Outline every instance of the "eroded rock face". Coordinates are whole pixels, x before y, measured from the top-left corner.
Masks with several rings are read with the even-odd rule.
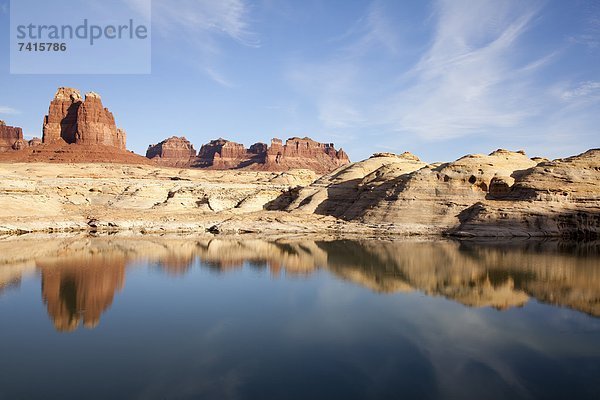
[[[198,153],[198,157],[195,161],[193,166],[202,168],[225,169],[231,169],[238,168],[240,164],[252,157],[246,151],[244,145],[229,141],[220,137],[219,139],[213,140],[206,144],[202,145]]]
[[[223,169],[237,169],[242,168],[271,171],[286,171],[292,169],[309,169],[319,173],[326,173],[350,162],[347,155],[342,149],[336,150],[333,144],[320,143],[307,138],[292,138],[287,140],[285,144],[279,139],[272,139],[270,147],[264,143],[255,143],[247,150],[244,145],[220,138],[203,145],[200,150],[196,161],[193,166],[202,168]]]
[[[487,201],[477,203],[465,211],[460,224],[453,232],[457,234],[479,236],[544,236],[548,235],[584,238],[596,238],[600,236],[600,149],[593,149],[579,155],[563,159],[541,162],[534,167],[513,174],[514,182],[512,186],[503,185],[502,190],[497,192]]]
[[[3,155],[8,155],[14,151],[22,150],[27,148],[36,146],[41,142],[39,138],[34,138],[28,141],[23,138],[22,128],[19,127],[7,126],[4,121],[0,120],[0,153],[7,153]]]
[[[450,163],[426,165],[410,154],[397,155],[380,153],[367,160],[352,164],[323,177],[307,187],[301,189],[287,208],[294,214],[317,214],[336,217],[351,222],[396,232],[431,234],[447,233],[466,236],[560,236],[594,238],[600,236],[600,149],[594,149],[577,156],[549,162],[529,158],[521,151],[497,150],[488,155],[468,155]]]
[[[294,137],[287,140],[284,145],[279,139],[273,139],[271,145],[268,150],[265,162],[265,169],[270,170],[286,170],[294,168],[301,168],[310,169],[320,173],[327,173],[349,163],[350,161],[347,155],[342,149],[336,150],[333,143],[323,143],[317,142],[307,137],[303,138]]]
[[[3,122],[5,121],[0,121],[0,152],[8,151],[13,150],[16,142],[23,140],[23,136],[22,129],[18,127],[8,126]]]
[[[366,160],[350,164],[322,177],[311,185],[301,189],[298,196],[289,206],[287,210],[303,213],[314,213],[339,217],[343,216],[348,209],[367,191],[372,191],[384,183],[397,177],[417,170],[427,165],[412,154],[406,153],[398,156],[391,153],[379,153]],[[363,199],[362,206],[367,207]]]
[[[479,201],[485,201],[489,194],[490,185],[501,177],[506,177],[523,170],[533,167],[537,164],[521,152],[498,150],[488,155],[468,155],[455,161],[437,166],[428,166],[409,174],[399,175],[382,172],[378,180],[381,184],[374,188],[364,186],[358,200],[344,212],[343,217],[352,220],[359,220],[367,223],[392,222],[443,230],[453,227],[460,223],[461,212]]]
[[[468,155],[450,163],[427,165],[410,153],[399,155],[388,153],[379,153],[367,160],[352,164],[341,170],[325,176],[300,192],[300,196],[290,205],[289,210],[295,212],[331,215],[345,220],[378,225],[401,225],[411,232],[440,233],[460,224],[460,212],[489,196],[490,183],[498,185],[499,177],[509,176],[515,172],[533,167],[537,164],[522,153],[498,150],[488,155]]]
[[[196,156],[196,151],[191,143],[184,137],[178,137],[174,136],[157,144],[149,146],[146,153],[146,157],[151,159],[162,165],[177,167],[185,167],[190,166]]]
[[[86,94],[85,99],[82,99],[81,94],[75,89],[62,87],[58,90],[50,104],[48,115],[44,117],[43,134],[43,143],[50,144],[55,143],[64,144],[101,145],[126,150],[126,136],[124,131],[116,127],[114,116],[108,109],[104,108],[100,97],[97,93],[91,92]]]

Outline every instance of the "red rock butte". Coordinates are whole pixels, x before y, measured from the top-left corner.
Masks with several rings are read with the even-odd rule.
[[[332,143],[321,143],[308,138],[300,138],[296,137],[288,139],[285,144],[279,139],[273,138],[270,145],[259,142],[252,145],[247,149],[244,145],[221,138],[214,140],[201,146],[197,156],[193,147],[188,140],[183,137],[172,137],[149,147],[145,156],[164,165],[180,167],[185,166],[223,170],[230,169],[246,169],[272,171],[284,171],[292,169],[310,169],[318,173],[327,173],[351,162],[346,153],[341,149],[337,151]]]
[[[59,143],[110,146],[126,150],[126,136],[124,131],[117,128],[113,114],[103,106],[100,96],[93,92],[86,93],[84,101],[78,90],[70,88],[60,87],[50,105],[48,114],[44,118],[42,142],[46,144]]]
[[[4,121],[0,120],[0,152],[6,152],[14,150],[20,150],[25,148],[39,145],[41,142],[39,138],[34,138],[28,141],[24,140],[23,135],[22,129],[18,127],[9,126],[8,127]]]
[[[93,92],[88,92],[83,99],[78,89],[61,87],[57,91],[49,106],[49,110],[43,121],[43,139],[35,138],[27,142],[23,141],[21,128],[0,127],[0,150],[4,150],[0,155],[0,160],[5,161],[30,162],[103,162],[149,164],[149,160],[126,150],[126,133],[121,129],[117,128],[113,114],[103,106],[100,96]]]

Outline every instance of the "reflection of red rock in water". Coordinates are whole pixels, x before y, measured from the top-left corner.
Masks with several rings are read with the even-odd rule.
[[[62,332],[75,331],[81,322],[87,328],[94,328],[99,324],[101,315],[112,305],[115,292],[123,288],[125,275],[125,261],[122,257],[97,256],[51,261],[38,261],[37,265],[42,271],[42,295],[48,311],[56,329]]]
[[[160,259],[158,263],[161,269],[171,276],[182,276],[189,272],[194,261],[194,256],[186,254],[187,255],[179,255],[174,253]]]

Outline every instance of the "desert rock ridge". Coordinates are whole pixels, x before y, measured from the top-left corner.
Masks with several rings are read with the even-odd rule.
[[[0,231],[8,233],[56,230],[87,230],[180,231],[209,232],[217,234],[262,233],[352,233],[378,236],[403,234],[477,236],[547,236],[596,238],[600,231],[600,150],[593,149],[577,156],[551,161],[529,158],[522,152],[499,150],[486,155],[467,155],[453,162],[429,165],[410,153],[401,154],[379,153],[369,159],[345,165],[321,177],[306,169],[277,172],[242,170],[217,170],[164,168],[153,164],[142,165],[120,164],[0,163]]]

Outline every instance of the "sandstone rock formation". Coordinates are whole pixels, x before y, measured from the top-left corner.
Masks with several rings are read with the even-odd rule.
[[[530,159],[524,153],[499,150],[487,155],[469,155],[448,163],[428,165],[409,153],[399,155],[380,153],[366,160],[343,166],[315,181],[315,173],[304,168],[281,173],[249,170],[162,169],[144,156],[145,162],[154,166],[89,164],[85,166],[52,165],[0,164],[0,231],[11,232],[57,229],[127,229],[147,231],[198,230],[223,234],[255,232],[272,233],[310,233],[319,232],[370,235],[421,234],[447,234],[469,236],[563,236],[593,238],[600,234],[600,150],[591,150],[578,156],[561,160],[547,161]],[[240,147],[223,142],[217,159],[234,160]],[[42,155],[49,144],[9,153]],[[64,147],[60,147],[61,160],[65,159]]]
[[[198,153],[198,157],[193,166],[202,168],[223,169],[234,169],[243,167],[253,162],[260,162],[260,159],[256,158],[257,154],[256,152],[261,148],[259,144],[251,146],[249,150],[245,149],[244,145],[220,138],[203,145]]]
[[[23,138],[22,128],[17,127],[7,126],[4,121],[0,120],[0,153],[5,152],[9,152],[12,150],[20,150],[25,149],[29,147],[33,147],[38,146],[42,141],[38,138],[34,138],[28,141]]]
[[[190,166],[196,156],[196,151],[191,143],[184,137],[179,137],[173,136],[157,144],[149,146],[146,152],[146,157],[162,165],[174,167],[185,167]]]
[[[348,220],[358,220],[364,223],[386,223],[405,224],[417,229],[436,229],[444,231],[457,225],[462,211],[479,201],[484,201],[489,194],[489,188],[493,178],[510,177],[513,173],[533,167],[536,163],[522,153],[499,150],[487,155],[468,155],[453,162],[435,166],[427,166],[408,174],[398,174],[380,170],[380,176],[372,182],[368,182],[368,178],[363,182],[358,199],[340,215]]]
[[[451,231],[456,234],[479,236],[483,235],[518,236],[565,236],[583,238],[591,238],[600,237],[600,149],[593,149],[579,155],[559,160],[539,162],[535,167],[513,173],[514,183],[502,185],[502,191],[495,190],[486,201],[479,202],[463,212],[460,219],[461,224]]]
[[[43,132],[43,143],[50,144],[54,143],[67,144],[97,145],[110,146],[126,150],[126,137],[125,132],[117,127],[112,113],[103,107],[100,96],[96,93],[90,92],[85,95],[85,99],[82,99],[80,92],[75,89],[63,87],[59,88],[50,104],[48,115],[44,117]]]
[[[113,115],[103,106],[99,95],[92,92],[88,93],[84,100],[76,89],[62,87],[58,89],[50,105],[48,114],[44,119],[42,140],[35,138],[29,141],[24,141],[21,133],[19,139],[12,141],[13,148],[21,151],[0,152],[0,161],[9,162],[42,162],[65,163],[100,162],[138,164],[152,164],[147,158],[135,154],[126,150],[126,135],[124,131],[116,127]]]
[[[15,149],[15,143],[18,141],[23,140],[23,136],[22,129],[18,127],[7,126],[4,121],[0,121],[0,152],[8,151]],[[18,148],[21,145],[17,145]]]
[[[377,162],[378,157],[382,160],[395,159],[391,154],[379,154],[368,160],[352,164],[320,179],[308,187],[301,190],[287,209],[293,213],[306,214],[317,213],[396,232],[433,234],[446,233],[477,236],[517,235],[524,236],[574,236],[597,237],[600,233],[600,150],[591,150],[579,156],[551,162],[530,159],[522,152],[498,150],[488,155],[468,155],[453,162],[435,165]]]
[[[309,186],[301,189],[287,210],[304,213],[315,213],[323,215],[330,215],[341,218],[347,210],[358,200],[359,196],[373,191],[384,183],[403,175],[417,170],[427,165],[408,152],[398,156],[390,153],[377,153],[369,159],[347,165],[342,168],[322,177]]]
[[[320,143],[307,138],[292,138],[287,140],[285,145],[280,139],[273,139],[270,146],[264,143],[255,143],[246,150],[245,145],[219,138],[203,145],[200,149],[197,157],[193,162],[189,162],[189,154],[187,150],[176,156],[168,162],[155,158],[160,151],[151,145],[146,156],[156,160],[165,165],[172,165],[183,166],[189,164],[193,167],[223,170],[228,169],[246,169],[272,171],[286,171],[292,169],[309,169],[321,174],[329,172],[341,166],[349,163],[348,157],[342,149],[336,150],[333,144]],[[190,149],[187,144],[183,145],[178,144],[180,148]]]
[[[307,137],[303,138],[294,137],[287,140],[283,145],[280,139],[273,139],[270,146],[267,151],[264,168],[268,170],[287,170],[293,168],[304,168],[313,170],[319,173],[327,173],[349,163],[350,161],[346,153],[341,149],[339,151],[335,149],[333,143],[321,143],[314,141]]]

